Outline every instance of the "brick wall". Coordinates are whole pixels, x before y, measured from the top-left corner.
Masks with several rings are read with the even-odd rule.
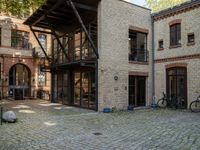
[[[128,82],[129,72],[143,72],[148,73],[147,84],[146,91],[147,89],[147,105],[149,105],[151,101],[151,64],[151,17],[150,10],[136,6],[132,4],[123,1],[117,0],[102,0],[99,5],[98,12],[98,23],[99,27],[98,30],[99,42],[98,40],[99,48],[98,46],[100,56],[99,63],[99,83],[98,81],[99,87],[98,92],[99,98],[98,100],[99,104],[99,108],[100,112],[104,107],[115,107],[119,109],[126,109],[128,105]],[[149,64],[141,64],[129,63],[128,56],[129,51],[128,49],[129,29],[130,25],[148,30],[148,48],[150,59]],[[114,76],[118,76],[118,81],[114,80]]]
[[[166,92],[166,68],[180,66],[180,64],[184,64],[187,68],[187,91],[188,107],[190,103],[190,102],[196,99],[196,98],[200,93],[200,39],[200,11],[199,7],[191,10],[181,13],[155,21],[155,57],[156,61],[155,66],[155,77],[156,95],[157,99],[162,97],[162,91]],[[170,47],[169,43],[169,25],[173,22],[178,20],[181,22],[181,47],[175,48],[168,48]],[[187,36],[190,32],[195,34],[195,44],[191,45],[188,45],[187,40]],[[158,41],[163,38],[164,44],[164,49],[160,51],[158,49]]]
[[[32,57],[32,50],[29,50],[15,49],[11,47],[11,29],[15,29],[24,31],[29,32],[29,41],[31,44],[33,49],[35,47],[39,47],[39,46],[34,36],[30,30],[29,27],[23,24],[24,20],[11,17],[4,16],[0,16],[0,26],[2,35],[1,38],[0,55],[1,71],[2,69],[1,76],[1,88],[0,90],[4,92],[1,96],[7,97],[8,95],[9,75],[10,68],[14,65],[20,63],[25,65],[30,69],[31,73],[31,96],[36,96],[36,92],[40,87],[38,87],[38,79],[37,81],[38,75],[38,71],[39,59],[36,59]],[[51,80],[50,79],[51,77],[49,73],[47,73],[47,85],[42,87],[43,88],[42,89],[50,91]],[[47,47],[48,53],[50,53],[51,45],[51,36],[47,34]]]

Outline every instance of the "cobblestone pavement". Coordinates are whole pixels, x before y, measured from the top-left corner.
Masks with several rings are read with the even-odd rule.
[[[3,124],[0,128],[0,150],[132,150],[138,150],[142,149],[147,150],[190,150],[200,150],[200,114],[181,110],[154,110],[150,109],[142,110],[137,110],[133,112],[119,112],[107,114],[99,113],[82,109],[73,108],[61,105],[51,104],[45,101],[18,101],[12,102],[8,101],[4,101],[4,107],[8,110],[14,110],[19,118],[17,123],[13,124]]]

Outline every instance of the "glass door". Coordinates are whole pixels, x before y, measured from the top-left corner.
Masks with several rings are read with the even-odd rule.
[[[10,96],[17,100],[22,100],[26,98],[26,97],[30,97],[31,93],[31,74],[30,69],[26,66],[22,64],[17,64],[13,66],[12,66],[9,72],[9,96]]]
[[[74,105],[76,105],[80,106],[81,105],[80,101],[81,103],[81,73],[80,72],[76,72],[75,74],[74,72]]]
[[[95,93],[96,93],[95,76],[95,72],[91,71],[86,72],[86,71],[84,72],[75,72],[74,75],[74,105],[79,106],[85,108],[95,109],[96,107]]]
[[[134,105],[135,107],[144,106],[146,105],[146,77],[140,76],[129,76],[129,105]]]
[[[174,105],[174,107],[181,108],[187,108],[187,73],[186,68],[171,68],[167,70],[167,95],[170,99]]]
[[[145,106],[146,92],[146,77],[138,77],[137,80],[137,105],[140,106]]]
[[[69,75],[70,74],[66,73],[64,74],[63,75],[63,104],[65,104],[69,105],[70,104],[69,91],[70,91],[69,84]]]

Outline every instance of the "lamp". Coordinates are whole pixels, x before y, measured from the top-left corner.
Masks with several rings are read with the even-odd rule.
[[[114,80],[117,81],[118,80],[118,76],[114,76]]]

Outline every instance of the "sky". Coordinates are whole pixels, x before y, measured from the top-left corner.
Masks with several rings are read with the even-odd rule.
[[[131,2],[138,5],[143,6],[145,4],[145,0],[125,0]]]

